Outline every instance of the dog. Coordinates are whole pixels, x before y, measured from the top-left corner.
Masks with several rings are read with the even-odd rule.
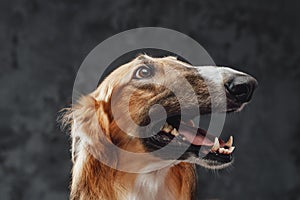
[[[97,89],[88,95],[81,97],[78,102],[66,111],[63,118],[63,125],[70,125],[72,144],[72,155],[73,167],[70,200],[122,199],[180,199],[184,200],[195,198],[196,180],[195,165],[200,165],[206,168],[219,169],[229,166],[233,161],[232,153],[234,149],[232,136],[225,142],[217,137],[213,137],[207,131],[196,126],[191,119],[200,114],[205,115],[212,112],[225,113],[239,111],[251,100],[253,92],[257,86],[257,81],[249,75],[226,67],[206,66],[196,67],[171,56],[156,58],[145,55],[139,55],[134,59],[111,72],[99,85]],[[151,122],[151,114],[155,115],[161,109],[153,109],[153,105],[161,105],[165,110],[166,120],[158,126],[158,130],[152,133],[155,126],[148,126]],[[136,170],[149,168],[166,161],[172,161],[172,163],[155,170],[136,173],[118,170],[118,166],[132,167]],[[118,149],[136,153],[145,153],[149,156],[140,163],[135,159],[128,159],[122,156]],[[165,154],[155,153],[159,150],[169,145],[171,150]],[[176,150],[183,150],[182,155],[176,157]],[[110,144],[117,146],[116,150],[112,151]],[[143,132],[139,131],[144,127],[148,127]],[[133,122],[136,126],[126,126]],[[184,87],[187,82],[190,87]],[[159,125],[158,121],[153,123]],[[176,89],[176,93],[172,89]],[[202,152],[203,156],[199,156]]]

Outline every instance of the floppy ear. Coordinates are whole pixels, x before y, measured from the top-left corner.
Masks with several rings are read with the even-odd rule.
[[[111,141],[109,132],[109,128],[110,120],[108,107],[106,102],[102,101],[96,101],[92,96],[88,95],[89,96],[84,96],[79,99],[78,103],[74,105],[70,108],[63,114],[62,121],[63,126],[70,125],[71,129],[72,149],[71,148],[72,156],[72,161],[75,162],[77,154],[82,147],[93,146],[97,146],[102,143],[102,144],[106,144],[100,141],[106,140]]]

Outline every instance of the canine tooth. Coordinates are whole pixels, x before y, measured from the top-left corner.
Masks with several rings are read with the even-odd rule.
[[[178,131],[174,128],[171,132],[172,135],[177,136],[179,135]]]
[[[232,153],[234,151],[235,147],[233,146],[228,149],[229,153]]]
[[[233,142],[233,136],[230,136],[228,140],[225,144],[225,146],[230,147],[232,146]]]
[[[213,147],[211,148],[212,152],[213,150],[214,152],[218,150],[220,146],[218,138],[216,136]]]

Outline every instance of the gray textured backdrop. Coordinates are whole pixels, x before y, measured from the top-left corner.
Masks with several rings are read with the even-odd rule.
[[[300,132],[299,123],[300,77],[299,6],[296,1],[277,0],[273,1],[250,0],[228,1],[154,1],[150,4],[139,0],[102,1],[66,0],[39,1],[35,0],[0,1],[0,98],[0,200],[19,200],[23,199],[40,200],[67,199],[71,165],[70,160],[68,137],[60,131],[55,121],[58,110],[70,103],[73,83],[76,72],[84,58],[93,47],[108,37],[126,29],[144,26],[159,26],[175,29],[191,36],[206,48],[217,64],[231,66],[249,73],[256,77],[260,84],[252,103],[241,113],[231,115],[227,120],[224,131],[224,136],[234,134],[236,139],[235,165],[230,169],[215,173],[199,168],[199,199],[300,199]]]

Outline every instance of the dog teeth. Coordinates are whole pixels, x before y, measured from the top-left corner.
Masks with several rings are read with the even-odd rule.
[[[164,127],[161,129],[165,132],[168,133],[172,131],[173,127],[167,123],[165,123]]]
[[[230,136],[230,137],[226,143],[225,142],[225,146],[230,147],[228,148],[232,147],[233,141],[233,136]]]
[[[224,153],[225,148],[224,150],[224,148],[219,148],[218,151],[220,153]]]
[[[169,127],[169,124],[167,123],[165,123],[162,129],[163,130]]]
[[[216,136],[213,147],[210,149],[214,152],[216,152],[220,147],[219,141],[217,137]]]
[[[172,135],[177,136],[179,135],[178,131],[174,128],[171,132]]]
[[[211,148],[211,152],[218,152],[222,154],[230,154],[234,151],[235,147],[233,145],[232,147],[233,139],[233,138],[232,135],[226,143],[224,147],[220,147],[219,139],[216,136],[213,147]]]
[[[234,146],[232,147],[231,147],[228,149],[222,148],[222,147],[218,149],[218,152],[222,154],[231,154],[235,148]]]
[[[233,146],[228,149],[231,154],[234,150],[235,148],[235,147]]]

